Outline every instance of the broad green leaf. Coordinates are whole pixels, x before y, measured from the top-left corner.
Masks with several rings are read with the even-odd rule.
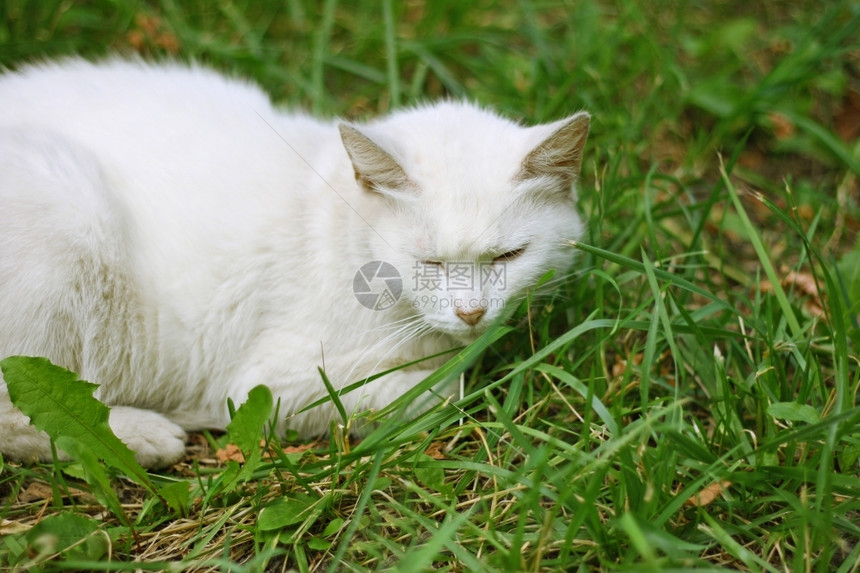
[[[770,405],[767,409],[767,413],[773,417],[778,419],[799,422],[804,422],[812,424],[819,422],[820,418],[819,412],[811,406],[792,402],[778,402]]]
[[[345,521],[343,518],[338,517],[331,520],[326,526],[322,534],[323,537],[329,537],[333,535],[339,531],[342,527]]]
[[[79,379],[78,375],[54,364],[44,358],[13,356],[0,361],[0,365],[12,402],[30,419],[32,424],[46,433],[59,444],[61,437],[73,438],[95,457],[103,460],[110,466],[123,472],[153,493],[157,494],[145,471],[135,459],[132,451],[115,436],[108,423],[109,409],[92,395],[98,386]]]
[[[260,513],[258,520],[258,528],[263,531],[276,530],[299,523],[311,515],[313,506],[316,500],[308,495],[299,493],[295,493],[277,500],[263,509]]]
[[[61,553],[72,547],[79,556],[91,559],[99,559],[107,553],[107,541],[103,535],[93,535],[99,528],[98,522],[80,514],[67,512],[47,516],[26,533],[25,537],[32,547],[42,553]]]
[[[376,490],[383,491],[388,489],[392,484],[391,478],[384,476],[378,476],[375,480],[371,489]]]
[[[860,444],[855,441],[845,445],[840,455],[840,463],[846,472],[850,472],[855,466],[860,456]]]
[[[79,462],[84,472],[84,479],[91,487],[92,492],[99,501],[112,512],[126,525],[131,527],[132,523],[125,514],[120,501],[103,466],[95,455],[87,448],[83,442],[71,436],[61,435],[56,440],[57,446]]]
[[[270,419],[273,403],[271,392],[268,387],[260,385],[253,388],[249,393],[247,400],[239,407],[227,428],[230,440],[244,452],[250,452],[258,450],[264,427]]]
[[[417,457],[417,463],[414,468],[415,477],[423,484],[436,492],[449,495],[452,489],[450,484],[446,483],[444,470],[432,457],[423,453]]]
[[[308,548],[317,551],[327,551],[332,546],[332,542],[315,536],[309,539],[307,543]]]
[[[180,481],[163,486],[158,490],[161,497],[174,512],[176,515],[184,516],[187,514],[187,510],[190,500],[190,492],[191,484],[186,481]]]

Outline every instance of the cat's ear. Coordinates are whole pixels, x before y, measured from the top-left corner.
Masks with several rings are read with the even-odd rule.
[[[590,115],[584,111],[567,118],[544,126],[532,128],[548,134],[523,160],[517,179],[522,180],[544,177],[555,179],[568,189],[577,179],[581,170],[582,152],[589,131]]]
[[[386,151],[355,127],[347,124],[340,124],[339,128],[343,144],[352,162],[356,180],[365,190],[390,195],[394,192],[413,189],[415,186],[398,162]]]

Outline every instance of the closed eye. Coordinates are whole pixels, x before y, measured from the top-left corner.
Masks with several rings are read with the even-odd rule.
[[[425,266],[441,266],[444,264],[440,261],[430,260],[421,260],[420,263],[421,264]]]
[[[523,254],[526,249],[526,245],[517,249],[512,250],[497,256],[493,260],[493,262],[508,262],[513,260],[517,258]]]

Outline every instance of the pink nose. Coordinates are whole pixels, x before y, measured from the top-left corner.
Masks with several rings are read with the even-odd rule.
[[[484,309],[479,307],[473,309],[457,308],[456,313],[458,317],[471,327],[477,324],[485,313]]]

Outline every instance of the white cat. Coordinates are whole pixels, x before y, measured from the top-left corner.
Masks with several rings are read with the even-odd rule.
[[[518,297],[550,269],[567,270],[574,255],[565,240],[579,238],[583,225],[575,210],[575,188],[590,119],[584,112],[547,125],[525,128],[471,104],[448,102],[405,110],[366,125],[331,122],[274,109],[261,89],[196,66],[113,60],[95,64],[76,59],[29,67],[0,76],[0,358],[17,354],[43,356],[100,385],[96,396],[112,407],[110,426],[146,466],[167,466],[183,456],[185,429],[223,428],[228,421],[227,399],[242,403],[253,386],[267,384],[280,404],[280,425],[308,436],[325,432],[335,414],[331,404],[293,415],[327,393],[317,369],[321,364],[337,388],[393,366],[421,358],[473,339],[497,317],[505,303]],[[5,384],[0,382],[0,453],[16,459],[50,459],[50,444],[11,403]],[[381,408],[425,378],[432,369],[398,370],[341,397],[349,412]]]

